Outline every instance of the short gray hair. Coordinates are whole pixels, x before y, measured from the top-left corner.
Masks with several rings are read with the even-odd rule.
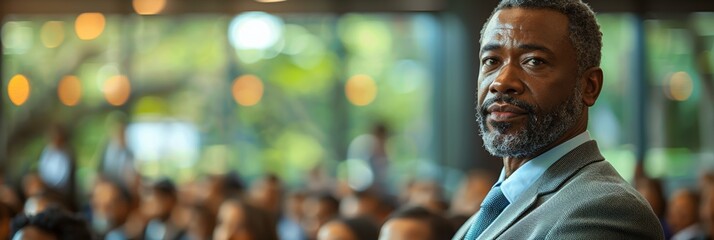
[[[582,73],[589,68],[599,66],[601,58],[602,36],[599,25],[595,17],[595,14],[591,8],[580,0],[502,0],[494,10],[486,23],[481,30],[481,39],[488,23],[497,11],[504,9],[515,8],[538,9],[547,9],[556,11],[567,16],[569,37],[576,52],[576,57],[578,64],[578,73]]]

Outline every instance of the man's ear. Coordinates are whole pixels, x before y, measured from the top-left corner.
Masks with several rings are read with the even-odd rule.
[[[582,93],[582,100],[585,105],[589,107],[594,105],[602,89],[603,79],[603,73],[601,67],[593,67],[586,70],[582,75],[582,81],[584,81],[581,89]]]

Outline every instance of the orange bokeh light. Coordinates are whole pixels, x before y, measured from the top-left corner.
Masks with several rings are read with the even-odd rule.
[[[115,106],[120,106],[124,104],[129,98],[131,93],[131,85],[129,80],[126,76],[122,75],[118,75],[110,78],[105,81],[103,85],[102,90],[108,103]]]
[[[94,13],[83,13],[78,16],[75,21],[75,31],[79,39],[86,40],[91,40],[96,38],[100,36],[104,30],[106,22],[104,15],[100,13],[92,12]]]
[[[692,78],[687,72],[681,71],[680,72],[676,72],[672,74],[669,80],[669,96],[671,96],[671,99],[678,101],[685,101],[690,98],[693,92],[694,88]]]
[[[255,105],[261,101],[263,95],[264,87],[262,82],[257,76],[251,75],[244,75],[235,79],[232,86],[232,93],[234,98],[237,103],[243,106],[251,106]]]
[[[14,105],[19,106],[23,105],[29,97],[30,93],[30,84],[28,80],[25,76],[21,74],[16,74],[18,75],[13,76],[9,82],[7,87],[8,95],[11,101]]]
[[[364,106],[368,105],[374,101],[377,95],[377,86],[374,80],[370,76],[364,75],[355,75],[350,78],[346,83],[345,90],[346,96],[350,103],[357,106]]]
[[[152,15],[160,13],[165,7],[166,5],[166,0],[133,0],[133,7],[136,12],[141,15]]]
[[[59,83],[57,88],[58,96],[61,102],[65,105],[69,106],[73,106],[77,105],[81,98],[82,94],[82,88],[80,80],[75,76],[68,75],[62,78]]]

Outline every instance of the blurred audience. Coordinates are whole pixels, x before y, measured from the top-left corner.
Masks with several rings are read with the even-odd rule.
[[[249,191],[249,197],[251,204],[264,210],[277,217],[280,213],[282,193],[282,183],[276,175],[273,174],[269,174],[253,182]]]
[[[302,191],[296,191],[287,195],[284,201],[284,205],[283,207],[284,211],[278,223],[277,229],[280,239],[285,240],[303,240],[308,238],[303,227],[305,216],[305,211],[303,211],[303,207],[307,194]]]
[[[442,216],[432,212],[426,208],[419,206],[414,207],[408,207],[398,210],[390,216],[389,220],[384,225],[381,230],[379,240],[432,240],[451,239],[456,232],[456,228],[446,219]]]
[[[50,143],[45,147],[40,156],[38,163],[38,172],[41,180],[46,191],[51,191],[60,195],[62,199],[63,204],[73,211],[77,209],[75,205],[75,188],[76,162],[73,149],[70,145],[70,140],[69,133],[65,127],[60,125],[54,125],[50,130]],[[34,192],[29,192],[29,194],[34,194]]]
[[[20,215],[15,218],[12,223],[13,240],[67,240],[92,239],[91,235],[85,222],[80,218],[73,216],[61,209],[53,207],[51,207],[35,215]]]
[[[431,211],[439,214],[443,214],[448,210],[449,206],[444,199],[443,194],[443,190],[436,182],[432,181],[423,180],[421,181],[414,181],[410,186],[408,197],[406,200],[406,204],[411,205],[423,206]]]
[[[278,240],[276,226],[276,222],[271,214],[265,210],[254,206],[244,201],[236,199],[228,199],[220,207],[217,224],[214,233],[214,240]]]
[[[120,122],[105,150],[99,153],[96,176],[82,172],[96,181],[92,184],[73,182],[77,173],[67,131],[59,126],[52,129],[52,140],[42,152],[38,167],[18,176],[11,185],[0,175],[0,240],[45,239],[168,240],[376,240],[427,240],[450,239],[457,228],[475,213],[497,178],[493,173],[475,170],[467,173],[453,195],[449,196],[440,182],[416,177],[398,190],[383,186],[386,176],[377,176],[375,184],[365,190],[333,175],[321,163],[305,173],[303,185],[284,182],[275,174],[260,175],[247,189],[242,177],[235,172],[181,178],[178,185],[166,177],[145,178],[134,167],[134,158],[126,143],[126,122]],[[674,240],[697,240],[714,239],[714,173],[703,173],[697,180],[696,191],[683,188],[667,194],[660,181],[647,176],[642,167],[638,167],[634,184],[660,219],[666,236]],[[371,167],[378,175],[387,173],[379,166],[387,166],[385,145],[387,130],[377,127],[371,136],[365,152]],[[85,200],[74,198],[76,186],[89,186],[90,192]]]
[[[101,180],[96,183],[92,192],[90,205],[91,207],[90,225],[94,233],[101,239],[119,240],[120,239],[128,239],[132,235],[127,233],[124,225],[128,218],[131,210],[131,194],[119,184],[111,180]]]
[[[137,173],[134,166],[134,155],[127,145],[126,134],[127,122],[122,119],[116,125],[113,135],[106,145],[100,161],[99,169],[103,176],[119,184],[125,188],[129,188],[135,184]]]
[[[460,184],[451,201],[450,214],[454,216],[471,216],[479,210],[481,203],[491,188],[496,182],[497,178],[494,174],[484,171],[470,171]]]
[[[370,172],[372,173],[372,183],[370,187],[374,190],[382,192],[387,192],[391,190],[392,184],[389,180],[390,162],[388,155],[387,148],[390,131],[385,123],[375,123],[372,127],[371,133],[361,135],[352,140],[349,146],[347,158],[363,161],[369,165]]]
[[[206,208],[200,205],[194,205],[190,207],[190,217],[189,215],[190,223],[187,227],[187,231],[185,237],[181,240],[208,240],[212,239],[213,235],[214,228],[216,227],[216,217]]]
[[[638,192],[645,198],[652,208],[655,214],[659,219],[663,229],[665,238],[670,239],[672,235],[671,229],[665,217],[667,205],[661,181],[659,179],[655,179],[644,176],[641,176],[635,180],[635,187]]]
[[[364,217],[371,219],[379,226],[386,221],[389,215],[395,208],[395,203],[386,196],[381,195],[373,191],[366,191],[354,192],[354,193],[342,199],[340,206],[340,215],[347,218]]]
[[[162,179],[150,184],[142,193],[141,208],[141,213],[148,221],[143,234],[143,239],[148,240],[178,240],[182,238],[185,233],[185,231],[174,223],[171,218],[178,203],[176,186],[169,179]]]
[[[702,228],[698,223],[699,205],[699,195],[687,189],[680,189],[673,194],[667,210],[667,221],[673,234],[671,240],[685,240],[698,239],[702,238],[704,234]]]
[[[55,193],[50,191],[44,191],[40,192],[29,198],[25,201],[23,212],[28,215],[34,215],[45,210],[50,207],[54,207],[59,208],[65,210],[69,210],[63,203],[62,197]]]
[[[204,178],[197,184],[196,203],[202,203],[213,216],[217,215],[220,206],[227,198],[242,196],[244,191],[245,186],[240,178],[236,173],[231,172],[224,175],[211,175]]]
[[[329,221],[339,216],[340,202],[330,194],[326,193],[320,194],[310,194],[305,200],[303,204],[303,213],[304,211],[303,223],[304,229],[309,239],[315,239],[320,228]]]
[[[371,240],[378,239],[379,233],[379,227],[375,224],[373,220],[365,217],[356,217],[354,218],[344,218],[332,220],[320,228],[317,237],[318,240]]]
[[[10,233],[10,227],[12,219],[12,218],[15,214],[9,206],[1,202],[0,203],[0,240],[5,240],[9,239]]]
[[[714,239],[714,182],[714,178],[703,181],[702,187],[702,194],[701,196],[699,217],[701,227],[703,228],[705,237],[701,239]]]
[[[4,183],[0,185],[0,204],[1,204],[7,207],[11,210],[11,213],[16,213],[22,211],[22,201],[19,196],[17,192],[11,187]]]

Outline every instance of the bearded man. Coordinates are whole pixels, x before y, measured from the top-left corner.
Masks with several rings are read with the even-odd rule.
[[[465,223],[453,239],[663,239],[662,227],[646,201],[617,172],[604,158],[587,131],[588,108],[594,105],[602,88],[603,74],[600,64],[602,41],[598,23],[591,8],[579,0],[502,0],[482,29],[479,54],[480,64],[477,95],[477,119],[486,150],[495,156],[503,158],[504,166],[500,178],[483,201],[480,210]]]

